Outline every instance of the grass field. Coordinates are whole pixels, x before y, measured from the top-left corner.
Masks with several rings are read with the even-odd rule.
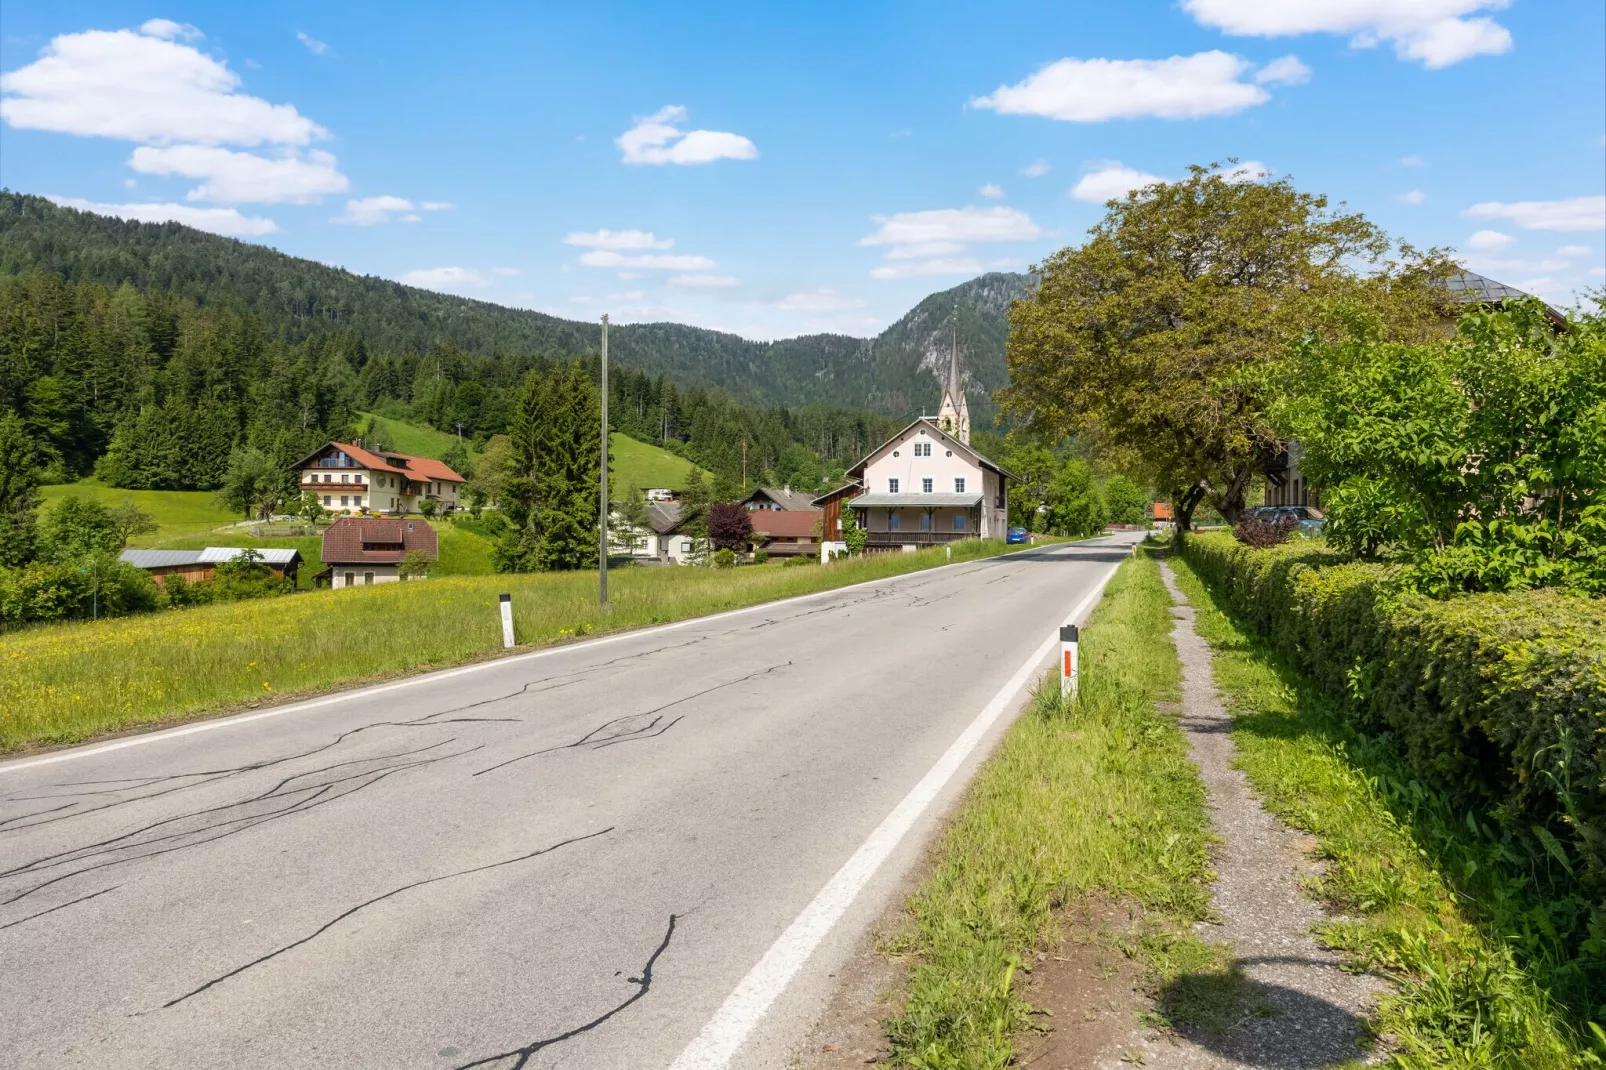
[[[1197,611],[1197,629],[1214,649],[1213,675],[1232,713],[1240,764],[1268,811],[1317,837],[1326,872],[1316,889],[1338,917],[1317,932],[1328,945],[1346,953],[1354,964],[1392,977],[1399,992],[1381,1002],[1376,1029],[1395,1049],[1387,1064],[1407,1070],[1486,1067],[1507,1070],[1553,1070],[1606,1064],[1606,1022],[1589,1023],[1590,1007],[1572,1007],[1572,1021],[1547,989],[1547,977],[1558,992],[1578,988],[1578,965],[1524,952],[1543,945],[1544,909],[1527,895],[1528,876],[1515,853],[1508,857],[1488,816],[1459,813],[1437,800],[1384,737],[1364,737],[1349,727],[1331,700],[1278,662],[1264,647],[1236,627],[1185,561],[1174,561],[1179,581]]]
[[[617,499],[626,488],[682,488],[695,465],[657,446],[641,442],[616,431],[609,436],[609,448],[612,473],[611,492]],[[371,423],[372,433],[377,435],[387,447],[405,453],[439,459],[455,440],[455,436],[432,429],[385,418],[374,414],[362,413]]]
[[[131,545],[143,547],[167,546],[168,540],[206,533],[217,527],[234,523],[243,518],[217,505],[215,491],[169,491],[131,490],[109,487],[92,478],[70,484],[48,485],[39,489],[47,507],[56,500],[71,495],[96,500],[112,508],[131,499],[139,508],[152,515],[160,526],[157,533],[134,540]]]
[[[912,954],[902,1011],[886,1024],[895,1064],[925,1068],[1000,1068],[1014,1064],[1014,1039],[1031,1022],[1017,982],[1034,949],[1053,947],[1058,935],[1058,912],[1088,898],[1141,906],[1141,932],[1111,936],[1133,940],[1129,953],[1146,963],[1152,980],[1172,993],[1160,1006],[1173,1020],[1207,1022],[1220,1015],[1222,986],[1201,986],[1214,997],[1193,1000],[1179,979],[1227,978],[1221,949],[1201,942],[1190,929],[1210,912],[1209,826],[1204,793],[1173,715],[1155,710],[1154,702],[1176,698],[1181,670],[1170,640],[1170,602],[1154,561],[1142,553],[1123,563],[1083,633],[1080,701],[1063,704],[1052,676],[974,780],[958,813],[938,843],[932,874],[908,902],[905,929],[892,939],[891,950]]]
[[[675,620],[937,566],[945,561],[941,549],[911,553],[882,554],[811,567],[681,568],[625,568],[610,576],[611,611],[599,610],[593,573],[444,577],[170,611],[137,617],[42,627],[0,636],[0,752],[86,739],[98,734],[160,723],[461,663],[501,651],[498,594],[511,592],[518,639],[524,647],[551,645],[584,635]],[[952,544],[955,561],[1008,552],[1000,541],[975,540]]]

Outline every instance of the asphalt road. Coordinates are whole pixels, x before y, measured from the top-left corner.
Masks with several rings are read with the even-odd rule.
[[[1008,718],[1000,718],[869,877],[773,999],[742,1028],[708,1025],[748,975],[866,842],[993,701],[1017,709],[1025,694],[999,694],[1071,610],[1114,568],[1134,536],[1031,551],[432,676],[310,708],[255,715],[0,765],[0,1067],[665,1067],[709,1028],[736,1048],[731,1067],[781,1066],[821,1008],[837,970]]]

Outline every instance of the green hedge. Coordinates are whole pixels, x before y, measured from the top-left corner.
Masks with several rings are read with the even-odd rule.
[[[1362,730],[1392,734],[1425,781],[1460,805],[1488,811],[1517,836],[1537,838],[1548,855],[1578,879],[1579,890],[1598,899],[1606,892],[1606,600],[1547,590],[1510,594],[1479,594],[1438,602],[1396,589],[1386,566],[1346,562],[1317,543],[1298,542],[1266,550],[1247,549],[1225,534],[1202,534],[1185,540],[1184,556],[1234,614],[1330,693],[1346,696],[1345,709]]]

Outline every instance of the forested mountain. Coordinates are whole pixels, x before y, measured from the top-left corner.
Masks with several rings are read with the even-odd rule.
[[[554,358],[581,356],[597,347],[598,325],[446,295],[347,271],[175,224],[142,224],[59,207],[43,198],[0,191],[0,276],[43,270],[71,281],[163,292],[204,307],[254,316],[265,338],[294,345],[336,333],[359,338],[368,352],[425,354],[447,343],[469,355],[542,354]],[[992,392],[1005,382],[1004,345],[1008,302],[1024,294],[1029,280],[1021,274],[993,273],[931,296],[873,340],[816,334],[773,342],[754,342],[729,334],[670,323],[623,325],[610,332],[610,354],[621,363],[684,387],[715,387],[751,404],[794,407],[819,404],[867,408],[890,418],[904,418],[935,409],[948,350],[950,317],[958,305],[959,342],[967,365],[969,404],[979,426],[990,422]]]

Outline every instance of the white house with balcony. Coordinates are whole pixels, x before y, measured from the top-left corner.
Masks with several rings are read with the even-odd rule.
[[[329,442],[292,467],[298,470],[299,490],[315,495],[326,509],[339,514],[419,512],[422,502],[432,499],[438,512],[449,513],[461,507],[464,478],[439,460],[384,450],[370,450],[354,444]]]
[[[1007,530],[1007,480],[1013,476],[957,437],[943,430],[936,419],[922,417],[904,428],[847,472],[862,488],[862,493],[845,503],[857,512],[859,524],[868,533],[868,548],[909,550],[969,538],[1003,538]]]

